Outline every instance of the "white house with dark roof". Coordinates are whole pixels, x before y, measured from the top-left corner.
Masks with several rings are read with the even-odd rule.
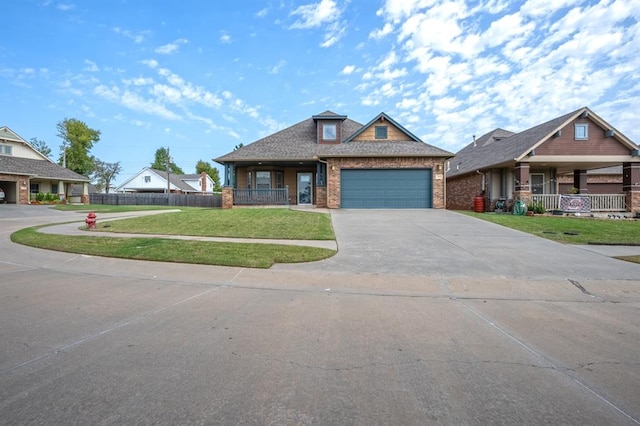
[[[223,207],[229,208],[235,205],[270,204],[310,205],[332,208],[445,208],[444,162],[454,154],[425,143],[383,112],[364,125],[342,115],[325,111],[213,160],[225,166],[223,197]]]
[[[584,107],[518,133],[496,129],[472,141],[460,151],[447,164],[447,209],[474,210],[474,198],[480,195],[484,198],[486,210],[493,210],[497,201],[506,200],[508,204],[518,197],[530,205],[532,201],[543,203],[548,210],[558,208],[559,193],[567,188],[566,175],[570,176],[572,191],[593,200],[594,210],[624,210],[635,212],[640,211],[640,152],[637,145],[614,127],[587,107]],[[613,194],[589,194],[589,177],[612,167],[622,172],[620,189]]]
[[[88,185],[90,180],[84,176],[58,165],[35,149],[25,140],[6,126],[0,128],[0,186],[5,194],[4,202],[19,204],[28,204],[36,193],[47,193],[56,194],[62,199],[67,199],[69,188],[73,185],[81,184],[83,188],[81,199],[83,203],[88,203]]]
[[[212,194],[214,190],[214,183],[210,176],[204,172],[200,174],[179,174],[167,173],[166,171],[145,167],[139,172],[121,184],[116,188],[116,192],[157,193],[163,193],[168,191],[172,193],[193,194]]]

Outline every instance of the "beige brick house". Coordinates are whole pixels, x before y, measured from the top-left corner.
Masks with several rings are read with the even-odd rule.
[[[588,200],[590,211],[619,211],[640,212],[640,151],[636,144],[587,107],[576,110],[518,133],[498,128],[472,141],[447,162],[447,209],[471,210],[475,208],[474,198],[482,194],[486,210],[493,210],[498,202],[504,201],[507,205],[515,199],[520,198],[530,205],[534,202],[543,204],[546,209],[562,209],[562,194],[573,193],[576,199]]]
[[[334,208],[445,208],[445,195],[444,162],[454,154],[425,143],[383,112],[364,125],[350,119],[346,116],[326,111],[213,160],[225,167],[223,206],[270,204],[301,205]]]

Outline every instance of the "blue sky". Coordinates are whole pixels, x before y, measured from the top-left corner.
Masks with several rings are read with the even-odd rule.
[[[479,135],[500,127],[517,132],[586,105],[638,144],[640,140],[640,0],[604,1],[557,0],[509,1],[366,0],[182,1],[165,0],[79,1],[2,1],[0,35],[0,122],[28,140],[34,137],[46,141],[57,161],[60,143],[55,125],[65,118],[77,118],[102,133],[91,154],[106,162],[120,161],[124,169],[115,181],[119,184],[152,163],[156,149],[169,146],[174,162],[187,173],[194,173],[197,160],[209,161],[232,150],[239,143],[246,144],[329,109],[364,124],[383,111],[427,143],[455,152]]]

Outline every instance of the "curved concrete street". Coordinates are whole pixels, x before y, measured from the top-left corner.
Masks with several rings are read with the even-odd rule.
[[[449,211],[431,210],[339,210],[331,212],[339,251],[333,258],[310,264],[278,265],[266,270],[131,261],[70,254],[30,248],[10,243],[11,232],[40,223],[83,221],[84,214],[54,211],[42,206],[0,206],[0,424],[338,424],[342,425],[409,424],[552,424],[609,425],[640,424],[640,265],[613,259],[590,248],[561,245]],[[628,247],[629,254],[640,253],[640,247]]]

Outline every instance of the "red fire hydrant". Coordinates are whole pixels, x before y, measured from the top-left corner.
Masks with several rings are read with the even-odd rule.
[[[96,214],[93,212],[89,212],[85,221],[86,224],[89,229],[95,229],[96,227]]]

